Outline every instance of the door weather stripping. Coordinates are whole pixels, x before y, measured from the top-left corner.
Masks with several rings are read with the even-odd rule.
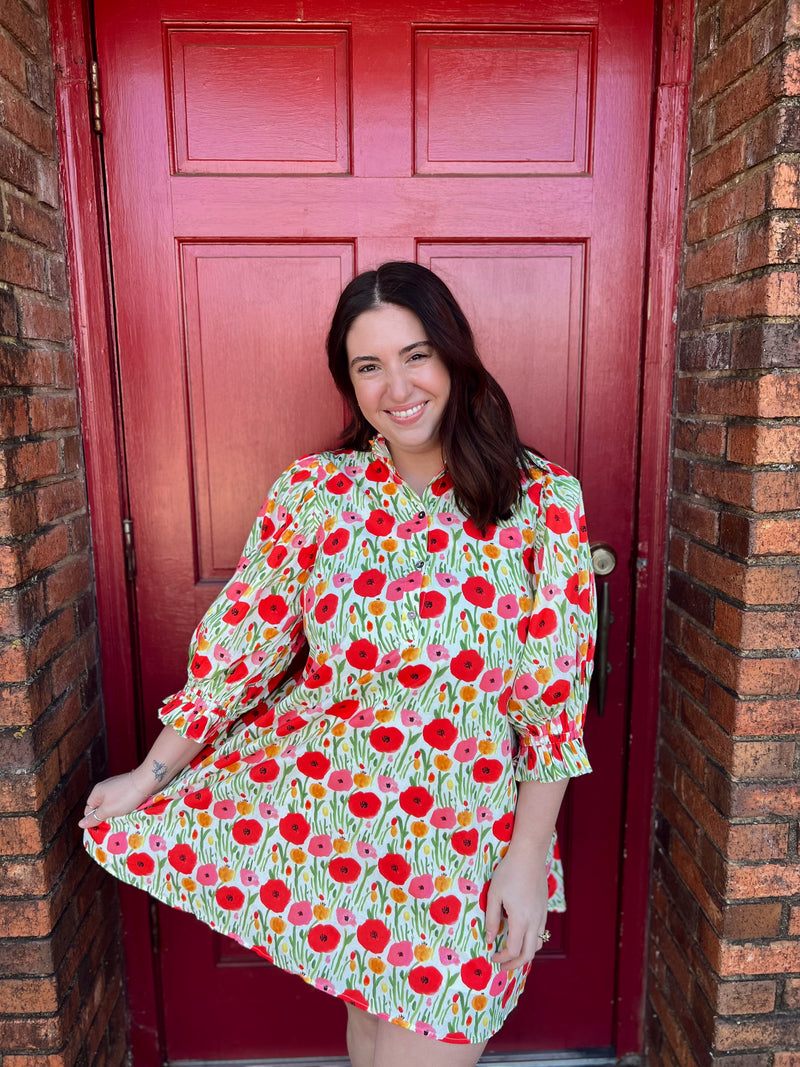
[[[128,517],[122,520],[124,550],[126,567],[126,574],[127,580],[131,582],[135,579],[136,573],[136,567],[135,552],[133,534],[133,520]]]

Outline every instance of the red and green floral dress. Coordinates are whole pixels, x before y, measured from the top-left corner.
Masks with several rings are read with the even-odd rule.
[[[191,645],[188,683],[161,708],[162,722],[208,746],[166,789],[132,814],[107,821],[86,833],[86,849],[111,873],[196,917],[324,991],[438,1040],[479,1042],[496,1032],[521,995],[527,968],[508,973],[493,966],[485,935],[486,894],[493,871],[512,837],[517,781],[552,781],[589,772],[582,735],[594,644],[594,594],[580,486],[567,472],[542,460],[523,475],[524,495],[512,518],[482,531],[459,510],[446,473],[417,495],[396,474],[384,439],[376,437],[370,453],[343,451],[303,457],[280,475],[258,516],[235,574],[200,623]],[[562,873],[555,837],[548,862],[551,911],[564,909]],[[280,678],[305,641],[310,652],[302,672],[289,681]]]

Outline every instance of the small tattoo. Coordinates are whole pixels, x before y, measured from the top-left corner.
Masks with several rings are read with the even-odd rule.
[[[166,774],[167,768],[167,764],[158,761],[154,759],[153,762],[153,774],[156,781],[161,782]]]

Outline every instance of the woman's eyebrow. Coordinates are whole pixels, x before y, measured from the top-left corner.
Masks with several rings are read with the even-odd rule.
[[[428,340],[423,340],[418,342],[413,343],[402,348],[399,353],[401,355],[407,354],[417,347],[424,346],[433,347],[432,343]]]

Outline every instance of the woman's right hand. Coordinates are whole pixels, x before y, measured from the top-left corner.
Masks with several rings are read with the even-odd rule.
[[[102,781],[94,786],[87,799],[84,815],[79,822],[80,828],[92,828],[109,818],[127,814],[136,809],[151,795],[151,791],[143,791],[141,785],[137,784],[135,772],[131,771]]]

